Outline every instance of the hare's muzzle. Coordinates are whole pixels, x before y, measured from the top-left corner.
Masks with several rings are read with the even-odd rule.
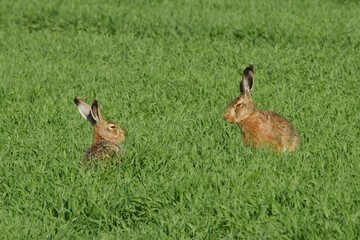
[[[228,109],[224,115],[223,117],[226,122],[230,123],[234,123],[235,121],[235,119],[233,115],[232,116],[232,111]]]

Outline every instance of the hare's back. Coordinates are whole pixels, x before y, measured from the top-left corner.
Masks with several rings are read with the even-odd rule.
[[[269,124],[271,127],[271,131],[274,138],[278,139],[279,143],[281,146],[285,146],[291,150],[295,150],[296,146],[300,143],[300,139],[297,134],[294,128],[288,120],[280,115],[276,113],[269,111],[263,110],[262,112],[266,117],[268,120]]]
[[[111,158],[114,159],[123,158],[125,154],[121,146],[115,142],[110,141],[106,140],[100,140],[90,145],[86,150],[83,157],[83,162],[85,165],[89,165],[91,159],[95,161],[95,163],[101,160],[106,161]]]
[[[278,128],[284,130],[289,130],[293,129],[293,128],[290,122],[285,118],[278,114],[277,113],[265,110],[262,110],[261,112],[263,116],[265,116],[267,124],[269,124],[272,128],[276,129]]]

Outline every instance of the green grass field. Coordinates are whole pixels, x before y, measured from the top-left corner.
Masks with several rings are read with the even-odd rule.
[[[233,239],[360,239],[360,234],[360,28],[359,1],[260,1],[192,1],[188,0],[128,1],[43,1],[0,1],[0,239],[118,238],[123,239]],[[283,154],[246,148],[242,142],[238,126],[226,123],[223,116],[228,103],[239,94],[239,82],[243,68],[253,63],[255,71],[255,85],[251,95],[257,108],[274,111],[289,119],[302,140],[301,146],[294,155]],[[85,172],[81,164],[82,154],[93,138],[90,124],[81,117],[73,101],[76,95],[91,103],[95,97],[99,101],[104,118],[118,123],[127,133],[123,146],[127,155],[125,163],[118,169]]]

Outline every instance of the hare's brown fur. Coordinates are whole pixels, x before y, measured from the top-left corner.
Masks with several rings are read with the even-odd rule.
[[[82,160],[84,165],[90,168],[91,168],[91,160],[94,160],[96,165],[98,161],[103,160],[106,162],[110,159],[122,159],[125,155],[123,148],[117,143],[112,141],[102,140],[95,142],[89,146],[87,148],[85,152]]]
[[[96,166],[98,161],[103,160],[101,161],[107,162],[110,158],[115,159],[124,157],[124,152],[119,143],[124,141],[126,133],[115,122],[103,120],[99,106],[97,100],[94,100],[92,106],[88,104],[82,99],[78,97],[75,97],[74,101],[78,108],[82,116],[90,122],[93,128],[93,142],[86,150],[83,157],[83,162],[86,166],[91,167],[90,160],[94,160]]]
[[[263,143],[265,148],[272,146],[276,152],[288,150],[294,152],[299,139],[294,129],[291,125],[288,120],[277,114],[276,113],[264,110],[260,111],[261,110],[256,109],[249,117],[243,120],[238,123],[241,129],[243,139],[246,146],[250,146],[251,142],[254,147],[260,147]]]
[[[244,71],[240,87],[241,94],[230,103],[224,115],[225,120],[231,123],[238,123],[241,130],[243,140],[246,146],[272,148],[277,152],[284,151],[295,151],[297,146],[300,142],[300,139],[289,121],[278,114],[270,111],[262,110],[258,110],[253,103],[250,93],[253,87],[253,68],[250,64]]]

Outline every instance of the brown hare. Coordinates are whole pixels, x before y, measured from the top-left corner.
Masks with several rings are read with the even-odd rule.
[[[124,141],[126,133],[116,124],[114,122],[103,120],[99,106],[97,100],[94,100],[91,107],[82,99],[78,97],[75,97],[74,101],[77,106],[80,113],[84,118],[90,122],[93,128],[93,143],[87,147],[82,160],[85,165],[89,168],[91,168],[92,160],[94,165],[97,166],[98,161],[102,160],[106,162],[110,159],[124,158],[124,152],[122,148],[119,144],[120,142]]]
[[[254,77],[253,66],[249,65],[244,70],[240,84],[240,96],[239,96],[230,102],[224,115],[225,120],[230,123],[238,123],[241,130],[243,140],[246,146],[250,146],[258,148],[262,146],[267,149],[272,147],[276,152],[285,151],[295,152],[297,146],[300,142],[300,139],[289,121],[276,113],[264,110],[258,110],[253,103],[250,92],[253,88],[254,84]]]

